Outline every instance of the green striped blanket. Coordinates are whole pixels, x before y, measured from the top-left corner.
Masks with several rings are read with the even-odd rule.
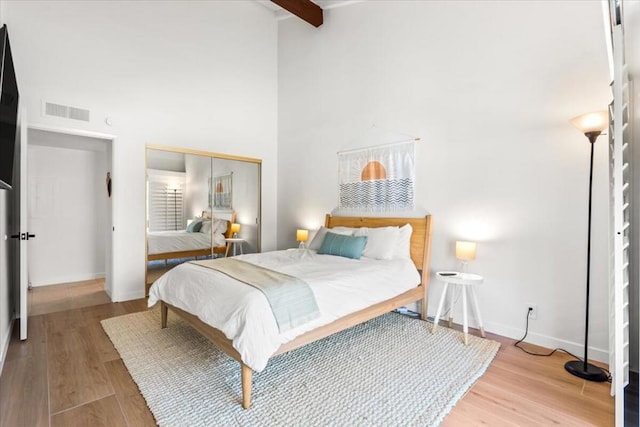
[[[268,301],[281,333],[294,328],[316,318],[320,315],[314,295],[308,284],[301,279],[233,258],[221,258],[212,260],[194,261],[190,263],[220,272],[238,281],[251,286],[259,290],[264,294]]]

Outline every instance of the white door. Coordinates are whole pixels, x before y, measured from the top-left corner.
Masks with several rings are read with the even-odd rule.
[[[19,195],[20,225],[19,232],[20,236],[19,253],[20,264],[19,268],[20,294],[19,300],[20,324],[20,340],[27,340],[28,298],[28,289],[29,283],[27,263],[27,246],[29,239],[36,236],[29,234],[28,227],[28,214],[27,210],[28,196],[27,192],[28,186],[27,163],[27,113],[26,108],[22,108],[20,116],[19,132],[20,154],[20,168]]]

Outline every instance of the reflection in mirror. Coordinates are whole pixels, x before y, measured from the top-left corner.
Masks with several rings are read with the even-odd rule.
[[[237,236],[240,240],[232,243],[233,247],[230,247],[230,253],[253,253],[260,252],[259,238],[260,210],[260,179],[259,174],[260,164],[232,159],[213,158],[213,210],[215,217],[220,212],[224,212],[231,209],[236,213],[235,221],[239,226],[240,230]]]
[[[204,153],[200,154],[184,153],[180,150],[147,148],[147,189],[146,193],[147,257],[146,291],[157,278],[176,265],[186,261],[260,251],[260,161],[242,160],[235,158],[219,158],[212,154]],[[240,228],[235,239],[231,238],[233,223]]]

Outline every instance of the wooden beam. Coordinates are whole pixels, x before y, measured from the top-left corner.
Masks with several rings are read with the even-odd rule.
[[[271,0],[271,1],[307,22],[316,27],[318,27],[323,24],[323,11],[321,7],[309,0]]]

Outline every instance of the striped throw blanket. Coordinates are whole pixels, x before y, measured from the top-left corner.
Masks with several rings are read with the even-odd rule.
[[[251,286],[261,291],[267,298],[281,333],[319,317],[320,313],[312,290],[306,282],[298,278],[233,258],[222,258],[212,260],[192,261],[193,264],[220,272],[238,281]]]

